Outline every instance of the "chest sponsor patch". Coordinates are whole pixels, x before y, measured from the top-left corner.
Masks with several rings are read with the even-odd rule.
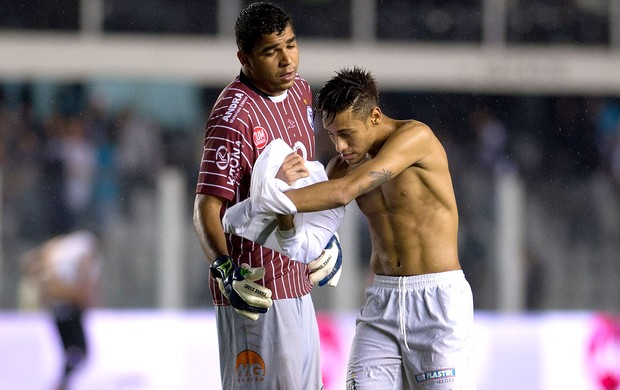
[[[258,149],[262,149],[267,145],[268,137],[267,131],[262,127],[258,126],[253,129],[253,140],[254,144]]]

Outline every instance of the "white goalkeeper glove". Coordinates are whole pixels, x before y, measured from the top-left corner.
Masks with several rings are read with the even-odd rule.
[[[337,233],[330,239],[330,240],[320,256],[308,264],[310,271],[309,278],[312,284],[322,286],[326,284],[333,287],[337,286],[342,270],[342,252]]]
[[[236,312],[249,319],[256,321],[261,313],[266,313],[273,302],[271,298],[272,293],[269,289],[254,282],[264,277],[265,271],[264,267],[252,268],[245,264],[239,267],[234,264],[230,256],[223,255],[218,257],[214,263],[210,267],[213,277],[217,279],[220,290],[228,300]]]

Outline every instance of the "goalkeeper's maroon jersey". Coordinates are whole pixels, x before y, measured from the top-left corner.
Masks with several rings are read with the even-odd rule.
[[[228,200],[226,207],[248,198],[250,179],[255,161],[268,143],[278,138],[282,139],[297,152],[310,161],[315,159],[315,152],[311,87],[297,75],[294,85],[284,95],[270,98],[255,88],[242,73],[223,90],[212,109],[206,128],[204,147],[196,191],[197,193],[214,195]],[[306,264],[293,261],[286,256],[229,233],[227,239],[230,255],[237,264],[247,263],[254,267],[264,266],[267,274],[258,283],[271,289],[273,299],[296,298],[307,294],[312,290]],[[215,306],[227,304],[213,278],[210,278],[210,288]]]

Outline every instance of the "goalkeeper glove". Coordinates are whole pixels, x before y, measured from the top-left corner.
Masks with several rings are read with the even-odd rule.
[[[215,261],[210,268],[212,275],[218,282],[219,287],[221,291],[233,307],[236,312],[249,319],[254,320],[258,319],[260,313],[266,313],[268,309],[272,304],[271,290],[254,282],[264,277],[265,271],[264,267],[252,268],[245,264],[239,267],[234,264],[231,257],[226,255],[222,255],[217,257]]]
[[[337,286],[342,270],[342,252],[337,233],[330,239],[330,240],[320,256],[308,264],[310,271],[309,277],[312,284],[321,286],[328,284],[333,287]]]

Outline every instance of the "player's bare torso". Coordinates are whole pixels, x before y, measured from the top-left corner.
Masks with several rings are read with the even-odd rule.
[[[419,164],[411,165],[391,180],[387,181],[378,187],[356,198],[357,205],[368,220],[372,246],[370,265],[373,272],[380,275],[398,276],[415,275],[460,269],[457,246],[458,214],[446,157],[442,146],[437,139],[432,145],[428,156]],[[345,175],[356,167],[342,162],[335,164],[335,176]],[[366,160],[373,158],[367,154]]]

